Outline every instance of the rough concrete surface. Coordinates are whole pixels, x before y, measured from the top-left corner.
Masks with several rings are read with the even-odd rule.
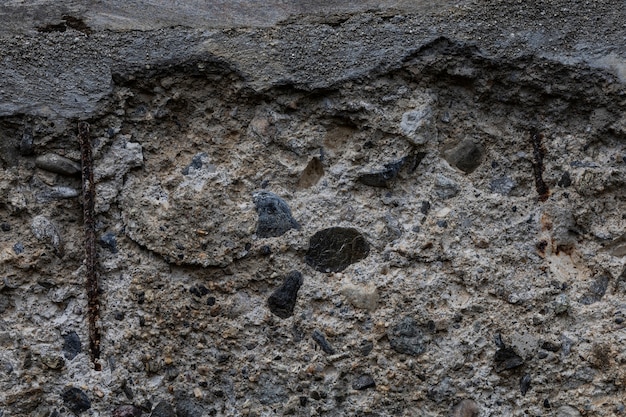
[[[0,5],[0,377],[0,416],[412,416],[613,416],[626,414],[626,14],[623,1],[410,1],[285,2],[166,0],[9,1]],[[79,147],[77,122],[88,122],[87,147]],[[95,278],[100,290],[88,290]]]

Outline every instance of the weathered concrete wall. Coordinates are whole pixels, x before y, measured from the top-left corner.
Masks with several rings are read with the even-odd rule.
[[[6,3],[0,11],[7,24],[0,31],[0,163],[0,416],[112,415],[117,416],[292,415],[423,416],[612,416],[624,413],[626,374],[626,237],[625,197],[626,171],[626,15],[620,2],[506,2],[397,2],[383,7],[357,1],[333,8],[323,4],[162,2],[101,2],[94,7],[78,2]],[[95,194],[94,217],[85,211],[77,121],[89,122]],[[85,228],[94,220],[100,292],[89,298],[101,308],[95,322],[88,303]],[[90,321],[99,330],[100,358],[90,354]]]

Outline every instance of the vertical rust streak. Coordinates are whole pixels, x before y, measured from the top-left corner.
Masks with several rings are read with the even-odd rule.
[[[85,122],[78,122],[78,139],[81,150],[82,174],[82,184],[83,206],[85,241],[86,286],[88,301],[88,307],[87,311],[88,321],[90,356],[96,370],[102,370],[99,362],[100,354],[100,331],[98,324],[100,312],[99,295],[99,286],[97,266],[96,234],[95,229],[95,187],[93,175],[93,164],[89,128],[89,124]]]
[[[532,129],[530,133],[530,141],[533,148],[533,156],[534,162],[532,163],[535,185],[539,196],[538,197],[541,202],[546,201],[550,195],[549,189],[543,179],[543,173],[544,169],[543,160],[545,156],[545,149],[542,143],[543,136],[537,129]]]

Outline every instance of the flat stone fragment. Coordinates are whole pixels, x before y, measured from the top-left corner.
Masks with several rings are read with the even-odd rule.
[[[78,175],[81,171],[81,165],[75,161],[53,153],[49,153],[37,157],[35,161],[35,165],[40,168],[45,170],[63,175],[69,176]]]
[[[268,305],[271,312],[277,316],[284,319],[293,315],[293,311],[296,303],[298,291],[303,282],[302,274],[297,271],[291,271],[285,278],[283,283],[268,299]]]
[[[293,217],[290,209],[286,202],[275,194],[270,192],[262,191],[254,194],[254,201],[259,218],[256,233],[259,238],[277,237],[282,235],[291,229],[299,229],[300,227],[298,223]]]
[[[350,265],[359,261],[367,257],[370,250],[369,244],[365,239],[360,232],[353,228],[337,227],[333,227],[316,232],[311,238],[308,251],[305,257],[305,261],[316,270],[322,272],[338,272],[343,270]]]

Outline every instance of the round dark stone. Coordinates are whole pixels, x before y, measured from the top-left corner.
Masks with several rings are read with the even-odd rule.
[[[3,222],[4,223],[0,223],[0,230],[4,231],[2,232],[7,232],[11,230],[11,227],[9,223]]]
[[[66,407],[75,414],[79,414],[87,410],[91,407],[91,403],[88,397],[85,392],[80,389],[75,387],[71,387],[64,391],[61,395],[61,397]]]
[[[305,257],[305,261],[316,270],[322,272],[338,272],[343,270],[350,265],[359,261],[367,257],[370,250],[369,244],[365,239],[360,232],[353,228],[337,227],[333,227],[316,232],[310,239],[309,248]]]
[[[65,358],[70,360],[77,356],[82,351],[81,342],[79,336],[73,330],[66,335],[64,337],[63,335],[64,341],[63,349]]]

